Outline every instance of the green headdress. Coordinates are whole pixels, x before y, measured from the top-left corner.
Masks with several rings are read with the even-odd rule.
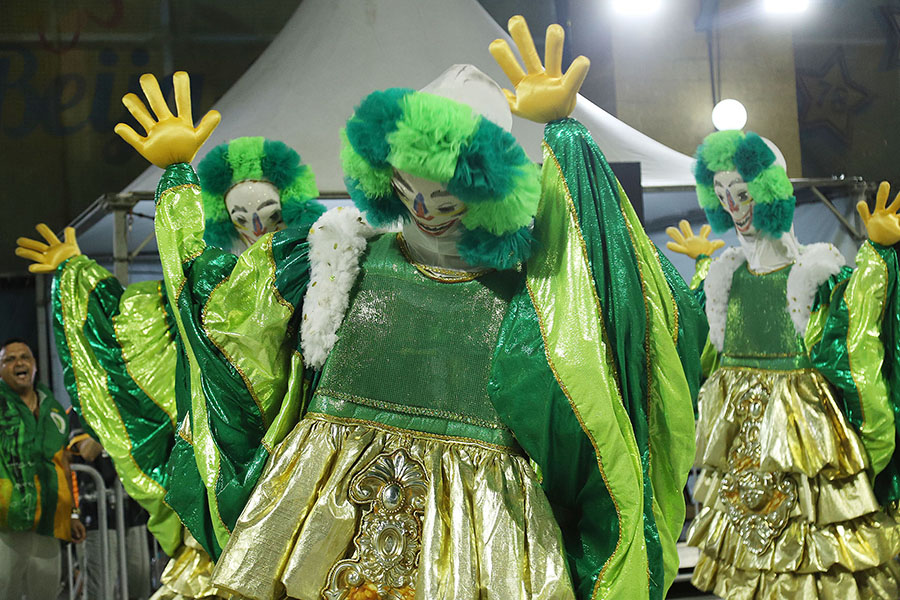
[[[705,212],[713,231],[720,233],[733,227],[731,216],[722,207],[713,187],[713,179],[716,172],[737,171],[748,185],[748,190],[754,201],[753,225],[757,230],[776,238],[791,228],[795,204],[793,187],[783,167],[775,163],[776,155],[760,136],[752,132],[744,133],[735,129],[709,134],[697,149],[694,173],[697,186],[698,202]]]
[[[302,163],[298,153],[282,142],[259,137],[242,137],[214,147],[198,165],[197,171],[201,184],[206,228],[204,238],[208,244],[228,250],[240,239],[227,211],[224,199],[225,195],[232,186],[246,180],[263,180],[272,183],[279,191],[283,218],[288,227],[308,229],[325,210],[324,206],[313,199],[318,196],[314,174],[310,168]]]
[[[347,188],[355,203],[373,225],[378,226],[409,218],[409,213],[391,185],[394,168],[445,185],[446,190],[467,204],[467,211],[461,221],[463,232],[457,247],[463,259],[471,265],[507,269],[527,259],[530,255],[532,238],[530,229],[540,197],[540,178],[538,169],[510,133],[464,104],[438,95],[399,88],[372,92],[361,102],[342,133],[343,142],[341,156]]]

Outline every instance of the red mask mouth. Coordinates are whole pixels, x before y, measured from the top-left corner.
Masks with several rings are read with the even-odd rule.
[[[749,230],[752,224],[754,208],[752,205],[749,210],[743,219],[737,220],[734,221],[736,229],[740,233],[747,233]]]
[[[430,236],[437,237],[447,232],[459,219],[457,218],[437,226],[433,227],[426,226],[417,219],[414,219],[418,228],[424,233]]]

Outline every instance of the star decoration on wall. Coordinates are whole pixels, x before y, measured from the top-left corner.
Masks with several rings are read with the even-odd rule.
[[[835,134],[841,142],[850,146],[853,131],[852,124],[853,117],[864,109],[872,99],[870,92],[851,79],[842,47],[838,48],[818,71],[798,69],[798,86],[801,97],[800,124],[807,129],[823,127]]]
[[[900,64],[900,8],[894,6],[882,5],[880,9],[888,27],[887,58],[888,68],[897,68]]]

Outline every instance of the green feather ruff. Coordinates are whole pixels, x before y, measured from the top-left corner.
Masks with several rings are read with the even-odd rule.
[[[763,139],[753,132],[744,133],[739,131],[731,130],[713,133],[706,137],[696,152],[697,162],[694,169],[699,204],[705,210],[711,227],[718,232],[724,231],[733,225],[731,218],[722,207],[713,187],[713,180],[716,172],[737,171],[748,185],[748,192],[755,202],[753,224],[760,232],[776,237],[789,230],[792,223],[795,203],[792,185],[784,169],[775,164],[776,156]]]
[[[755,227],[773,237],[778,238],[783,233],[790,230],[792,224],[795,205],[795,198],[791,197],[785,200],[780,200],[766,204],[759,204],[754,207],[754,213],[753,222]]]
[[[402,115],[395,130],[387,136],[391,149],[387,160],[393,167],[419,177],[445,184],[453,177],[462,145],[467,143],[474,133],[480,119],[469,106],[426,93],[413,93],[401,98]]]
[[[260,137],[242,137],[213,148],[197,166],[197,171],[201,184],[205,221],[204,239],[209,244],[230,251],[236,242],[240,239],[227,212],[224,197],[232,186],[245,180],[261,180],[271,182],[279,191],[283,218],[287,226],[308,229],[311,224],[309,219],[324,212],[324,207],[311,199],[318,196],[314,174],[310,168],[302,163],[298,153],[282,142],[270,140]]]
[[[702,158],[708,169],[714,172],[735,170],[733,158],[744,135],[741,131],[733,130],[715,132],[706,137],[697,152]]]
[[[712,184],[706,185],[698,183],[696,188],[698,197],[698,201],[701,207],[705,210],[714,210],[721,207],[719,199],[715,192]]]
[[[414,90],[403,88],[392,88],[387,90],[374,92],[365,98],[356,109],[353,116],[347,121],[346,134],[356,151],[369,163],[377,167],[386,167],[390,147],[387,140],[388,135],[395,130],[402,113],[400,100]]]
[[[705,209],[705,213],[708,221],[713,232],[719,234],[727,231],[735,225],[730,214],[719,205],[715,208],[709,209]]]
[[[751,181],[776,161],[776,157],[774,153],[759,135],[749,131],[746,136],[739,145],[734,155],[733,162],[738,172],[745,181]]]
[[[530,225],[536,212],[541,191],[538,166],[529,162],[522,165],[512,182],[513,186],[511,192],[505,196],[502,202],[477,202],[467,204],[467,212],[462,219],[463,225],[468,229],[481,228],[495,235],[503,235]]]
[[[502,270],[511,269],[524,260],[522,256],[529,256],[533,239],[530,228],[524,227],[513,232],[499,236],[491,234],[482,229],[465,229],[458,244],[458,249],[461,257],[468,263],[472,265],[483,265]]]
[[[350,196],[373,225],[385,225],[410,215],[391,185],[394,169],[443,184],[450,193],[466,203],[467,211],[462,219],[463,233],[457,246],[463,259],[474,265],[508,269],[529,258],[532,237],[529,231],[540,196],[540,174],[511,134],[474,112],[469,106],[431,94],[395,89],[371,94],[365,98],[349,121],[342,139],[341,159]]]

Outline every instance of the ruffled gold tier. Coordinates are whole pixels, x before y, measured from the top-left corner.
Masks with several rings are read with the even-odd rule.
[[[558,526],[537,480],[526,459],[504,448],[477,441],[438,436],[311,413],[289,435],[274,452],[215,569],[213,583],[251,600],[270,600],[286,596],[303,600],[337,599],[359,598],[550,599],[574,598],[566,567]]]
[[[779,599],[802,600],[810,599],[831,600],[894,600],[900,597],[900,568],[894,559],[878,567],[856,572],[837,567],[822,573],[806,574],[780,573],[738,569],[702,554],[695,568],[692,583],[699,589],[709,591],[722,598],[729,600]]]
[[[843,416],[827,382],[814,370],[778,371],[728,367],[717,370],[700,391],[697,458],[704,470],[695,487],[695,498],[705,506],[692,524],[687,543],[698,547],[702,554],[693,576],[694,585],[730,600],[833,598],[900,599],[900,566],[895,558],[900,551],[900,526],[893,516],[878,507],[866,469],[869,462],[858,437]]]
[[[189,533],[185,531],[183,544],[169,562],[161,575],[162,586],[151,596],[150,600],[227,600],[233,597],[229,594],[220,592],[211,583],[213,564],[210,557]]]

